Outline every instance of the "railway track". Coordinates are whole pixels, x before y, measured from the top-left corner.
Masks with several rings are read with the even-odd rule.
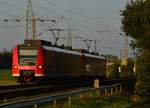
[[[41,85],[37,84],[30,84],[23,86],[22,86],[18,84],[14,85],[4,86],[0,86],[0,101],[4,99],[5,98],[9,98],[7,99],[15,97],[21,95],[19,96],[24,96],[25,94],[27,92],[31,90],[32,92],[32,90],[36,90],[37,88],[37,90],[41,88],[42,89],[44,89],[45,86],[45,88],[49,86],[48,84],[39,84]],[[25,93],[23,93],[24,91]]]
[[[47,84],[38,86],[36,85],[29,85],[24,87],[20,86],[22,87],[13,88],[16,86],[6,87],[8,89],[4,89],[0,91],[0,102],[4,102],[4,100],[6,100],[7,98],[7,100],[15,98],[24,96],[26,97],[33,96],[39,94],[46,93],[50,93],[58,91],[66,90],[76,88],[87,86],[87,84],[85,83],[77,84],[76,82],[75,84],[71,84],[59,85],[49,85]],[[12,89],[9,89],[10,88]]]
[[[105,93],[106,88],[107,90],[111,88],[111,93],[112,95],[113,91],[116,93],[120,93],[122,89],[119,87],[124,83],[118,83],[116,84],[104,86],[102,86],[99,88],[86,87],[82,87],[78,88],[65,90],[60,92],[56,92],[51,94],[43,95],[31,98],[20,100],[12,102],[11,102],[0,104],[0,107],[5,108],[20,108],[33,107],[34,104],[36,108],[37,108],[37,105],[40,105],[51,102],[56,102],[56,100],[58,100],[68,98],[68,103],[71,104],[71,97],[75,96],[79,96],[81,94],[88,93],[88,94],[90,93],[91,95],[92,92],[98,94],[96,95],[101,95],[99,94],[100,92],[105,94],[106,92]],[[117,92],[116,90],[117,87]]]
[[[5,86],[7,85],[1,86],[0,87],[0,91],[13,89],[26,88],[28,87],[39,86],[38,84],[29,84],[25,86],[21,86],[20,84],[17,84],[13,85],[9,85]]]
[[[5,98],[12,98],[20,95],[21,96],[27,96],[32,94],[30,93],[34,94],[32,95],[37,94],[41,92],[45,92],[52,91],[57,89],[57,87],[61,89],[63,89],[63,86],[65,87],[69,86],[67,87],[71,87],[75,86],[73,87],[84,85],[84,82],[83,84],[79,83],[81,84],[76,84],[70,85],[66,84],[66,85],[59,85],[55,86],[57,85],[54,86],[54,83],[53,85],[47,84],[29,84],[25,86],[17,85],[4,86],[0,86],[0,100],[1,100]],[[117,81],[115,80],[116,81],[107,80],[109,81],[105,81],[100,85],[108,85],[116,83],[118,83],[118,79]],[[88,85],[87,83],[86,85]]]
[[[57,85],[43,84],[39,85],[35,84],[28,85],[23,87],[24,86],[17,86],[17,85],[5,87],[0,91],[0,102],[2,102],[6,101],[6,99],[8,100],[19,97],[24,97],[22,96],[27,97],[32,96],[45,93],[52,93],[57,91],[61,91],[65,90],[78,88],[81,87],[92,87],[92,84],[88,82],[83,82],[85,83],[78,83],[61,85]],[[121,83],[126,82],[128,85],[131,81],[128,79],[114,79],[112,80],[107,80],[103,82],[103,83],[102,85],[100,81],[100,84],[101,86],[112,85],[116,83]]]
[[[20,100],[23,101],[35,99],[40,99],[42,97],[53,96],[57,95],[71,92],[78,91],[86,89],[89,89],[91,87],[80,87],[78,88],[72,88],[64,90],[60,90],[53,92],[47,93],[43,93],[43,94],[30,97],[22,98],[24,99],[19,99],[12,101],[10,101],[3,103],[0,104],[0,108],[3,107],[1,108],[5,107],[6,104],[6,107],[8,103],[8,107],[5,108],[9,108],[9,105],[20,101]],[[17,106],[13,107],[11,108],[22,108],[20,107],[15,107]],[[24,107],[25,106],[21,106],[24,108],[26,108],[26,106]]]

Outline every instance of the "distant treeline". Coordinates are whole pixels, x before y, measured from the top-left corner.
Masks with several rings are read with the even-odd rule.
[[[2,51],[4,52],[0,52],[0,69],[11,69],[12,61],[12,52],[10,51]]]

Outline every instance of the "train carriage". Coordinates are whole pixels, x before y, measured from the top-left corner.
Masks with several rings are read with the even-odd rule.
[[[106,72],[106,61],[103,57],[85,52],[85,50],[73,49],[67,49],[63,46],[60,47],[52,46],[51,42],[40,40],[26,40],[25,39],[24,44],[18,45],[13,49],[13,55],[12,72],[12,76],[17,78],[21,83],[26,82],[35,82],[43,80],[55,80],[59,79],[59,81],[64,80],[68,80],[66,81],[73,80],[80,80],[89,79],[97,77],[104,77]]]

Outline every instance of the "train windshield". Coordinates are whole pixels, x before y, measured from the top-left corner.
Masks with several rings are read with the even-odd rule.
[[[19,52],[19,64],[23,66],[32,66],[36,65],[37,51],[38,50],[26,50],[20,49]]]

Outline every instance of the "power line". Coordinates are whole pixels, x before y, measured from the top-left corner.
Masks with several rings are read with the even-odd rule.
[[[23,10],[23,9],[11,4],[3,1],[0,1],[0,4],[3,4],[9,7],[15,8],[17,11]]]
[[[84,24],[82,24],[78,22],[73,20],[74,19],[68,18],[66,17],[51,10],[47,8],[43,7],[38,4],[34,2],[33,4],[38,7],[46,11],[51,12],[56,15],[63,17],[65,18],[63,19],[70,20],[78,25],[79,25],[87,29],[87,28],[93,31],[94,32],[96,32],[96,30],[95,30],[89,26],[88,26]]]
[[[47,0],[44,0],[48,2],[46,3],[48,3],[53,6],[54,6],[54,5],[58,7],[62,10],[64,10],[64,11],[73,15],[81,17],[85,19],[85,18],[88,19],[94,19],[96,18],[92,17],[80,14],[68,9],[57,6],[57,4],[51,1]]]
[[[115,28],[111,25],[102,20],[100,17],[91,17],[82,15],[67,9],[63,8],[60,9],[62,9],[67,12],[68,12],[77,16],[79,16],[85,19],[85,18],[92,19],[97,19],[107,25],[113,29],[113,31],[107,30],[96,30],[87,25],[79,23],[71,19],[71,21],[85,28],[87,28],[93,31],[94,32],[96,32],[104,35],[110,38],[115,41],[117,40],[115,40],[111,37],[103,33],[108,32],[114,32],[118,33],[116,29],[117,28]],[[44,1],[46,1],[50,4],[52,5],[56,5],[57,7],[57,4],[51,1],[47,0]],[[59,8],[60,8],[60,7],[59,6]],[[67,19],[68,19],[68,18],[67,17]]]
[[[19,28],[21,26],[16,26],[18,25],[14,26],[2,25],[4,26],[0,26],[0,28],[9,28],[7,29],[12,28]]]
[[[19,17],[15,15],[4,11],[0,10],[0,14],[1,13],[8,16],[15,17]]]
[[[70,13],[77,16],[81,17],[85,19],[85,18],[92,19],[96,19],[97,21],[97,19],[107,25],[113,29],[113,31],[111,31],[109,30],[110,31],[106,30],[102,31],[105,32],[117,32],[116,28],[115,28],[111,25],[108,23],[107,23],[99,17],[91,17],[80,14],[75,12],[71,10],[60,7],[58,7],[64,10],[65,12]],[[57,4],[51,1],[47,0],[44,1],[46,1],[53,6],[55,6],[53,5],[57,6]]]
[[[49,30],[51,28],[56,24],[62,20],[64,18],[62,17],[58,20],[57,20],[51,25],[38,34],[38,36],[40,36],[45,32]]]
[[[111,38],[111,40],[117,41],[115,40],[109,36],[101,32],[97,32],[96,30],[89,26],[84,24],[82,24],[70,18],[64,17],[64,19],[69,20],[72,22],[85,28],[93,31],[94,32],[96,32],[104,35],[110,38]],[[47,1],[48,0],[46,0],[46,1]],[[60,14],[59,13],[59,15],[60,15]],[[62,15],[61,14],[61,16],[62,16]]]
[[[34,2],[33,1],[33,5],[40,8],[41,9],[54,14],[58,16],[62,16],[61,17],[63,16],[47,8],[43,7],[38,4]]]
[[[96,31],[92,28],[84,24],[79,23],[70,18],[68,18],[64,16],[53,11],[47,8],[43,7],[38,4],[34,2],[33,4],[36,6],[37,6],[42,9],[44,10],[52,13],[59,16],[64,17],[64,19],[70,20],[75,23],[79,25],[85,27],[83,28],[87,28],[91,29],[95,32]],[[46,1],[47,1],[48,0],[46,0]]]
[[[33,5],[35,5],[35,6],[40,8],[48,12],[50,12],[56,15],[63,17],[65,19],[70,21],[70,22],[75,24],[76,25],[80,25],[78,26],[82,27],[86,29],[90,29],[89,30],[95,33],[96,32],[97,34],[96,30],[89,26],[78,22],[70,18],[64,17],[63,15],[59,14],[58,13],[47,8],[43,7],[38,4],[34,2]],[[70,11],[71,14],[71,11],[70,10],[67,11],[69,12]],[[100,34],[103,34],[103,33],[100,32]],[[112,38],[110,36],[107,37]],[[47,1],[49,0],[45,0]],[[54,23],[54,25],[55,25],[55,24]],[[106,34],[104,34],[104,35],[105,35]],[[113,38],[113,40],[114,40],[114,39]],[[116,40],[115,39],[115,41],[116,41]]]
[[[46,1],[53,6],[53,5],[57,5],[57,4],[51,1],[47,0],[44,1]]]
[[[105,24],[112,28],[113,30],[113,32],[117,32],[117,29],[113,26],[106,22],[101,18],[100,17],[96,17],[96,19],[103,23],[104,24]]]

